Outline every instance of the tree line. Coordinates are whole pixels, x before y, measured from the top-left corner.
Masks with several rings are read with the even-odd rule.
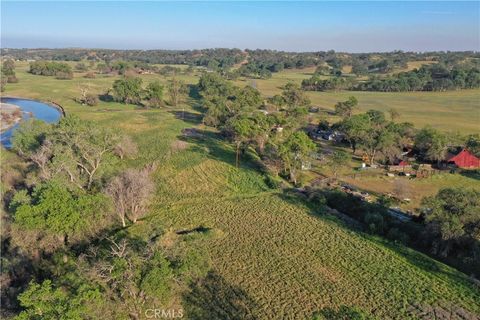
[[[358,76],[373,74],[385,74],[400,68],[405,68],[409,61],[435,61],[444,64],[448,67],[469,61],[478,67],[479,53],[467,51],[461,52],[405,52],[401,51],[362,53],[350,53],[330,51],[306,52],[289,52],[257,49],[253,50],[227,49],[223,48],[194,50],[118,50],[98,49],[94,50],[86,49],[19,49],[1,48],[2,56],[23,60],[35,60],[78,61],[86,60],[98,62],[102,61],[107,65],[114,61],[126,61],[147,64],[179,64],[204,67],[218,72],[232,72],[236,75],[263,78],[268,78],[272,73],[282,71],[283,69],[300,68],[315,66],[328,66],[333,75],[341,75],[343,66],[352,65],[352,73]]]
[[[312,91],[342,90],[365,91],[395,92],[418,91],[441,91],[463,89],[471,89],[480,87],[480,69],[476,67],[457,65],[449,69],[444,64],[434,64],[430,65],[423,65],[418,69],[406,72],[401,72],[384,77],[374,76],[365,81],[360,81],[352,77],[344,77],[336,75],[326,79],[320,74],[316,73],[311,78],[302,80],[302,89]]]

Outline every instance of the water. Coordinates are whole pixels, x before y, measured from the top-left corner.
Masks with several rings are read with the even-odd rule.
[[[32,116],[37,119],[42,120],[48,123],[53,123],[58,121],[61,116],[61,112],[56,108],[44,103],[32,100],[12,98],[3,98],[0,100],[4,103],[12,104],[20,107],[23,113],[22,121],[28,120]],[[0,137],[2,145],[7,148],[12,148],[11,139],[14,131],[18,128],[19,124],[17,124],[9,129],[1,133]]]

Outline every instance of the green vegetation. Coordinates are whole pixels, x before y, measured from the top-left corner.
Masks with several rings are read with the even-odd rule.
[[[73,74],[72,69],[69,64],[56,62],[46,61],[35,61],[30,63],[30,68],[29,72],[36,75],[50,76],[54,76],[58,79],[73,79]]]
[[[5,87],[6,83],[14,83],[18,82],[18,78],[16,77],[15,68],[15,62],[11,59],[8,59],[4,60],[2,65],[1,68],[1,89],[0,91],[3,92]]]
[[[309,202],[275,187],[276,172],[301,185],[302,166],[316,147],[301,128],[305,125],[308,107],[319,97],[300,91],[299,78],[287,85],[291,72],[278,72],[269,80],[258,80],[256,88],[235,85],[212,72],[198,78],[194,73],[176,75],[176,79],[191,85],[201,82],[186,95],[185,84],[181,100],[169,97],[172,106],[148,109],[102,98],[107,91],[130,76],[96,74],[94,79],[83,78],[85,71],[74,74],[74,81],[63,81],[26,73],[26,64],[18,63],[17,72],[20,82],[7,85],[7,94],[56,101],[64,107],[68,116],[55,126],[32,125],[16,134],[15,147],[21,158],[9,151],[2,151],[2,167],[15,159],[20,163],[10,173],[19,172],[20,185],[2,176],[2,190],[9,190],[14,200],[8,202],[7,220],[14,218],[5,236],[11,240],[7,252],[19,251],[22,255],[8,254],[4,273],[12,287],[19,284],[6,299],[8,308],[24,319],[39,317],[38,310],[48,317],[85,318],[143,316],[142,306],[151,305],[184,309],[188,318],[255,318],[266,319],[323,317],[327,319],[342,318],[416,318],[434,310],[474,316],[480,312],[480,291],[465,274],[401,244],[402,234],[388,231],[377,212],[370,212],[364,217],[370,228],[367,234],[328,214],[323,201]],[[161,87],[167,88],[169,80],[160,74],[134,74],[144,84],[141,98],[163,99]],[[396,134],[401,125],[387,120],[378,110],[359,115],[376,135],[389,126]],[[90,93],[103,96],[96,106],[87,107],[76,102],[79,84],[90,84]],[[261,112],[265,96],[272,96],[260,81],[271,81],[276,97],[269,101],[274,112]],[[357,94],[358,108],[342,114],[346,122],[365,110],[364,96]],[[339,101],[346,101],[351,92],[331,93],[332,107]],[[344,153],[336,152],[333,158],[340,170],[347,165]],[[371,146],[382,148],[386,138],[373,135]],[[399,110],[403,122],[409,117],[396,104],[385,106]],[[462,237],[450,238],[455,246],[466,239]],[[387,232],[392,241],[377,237]],[[137,201],[134,209],[124,207],[133,201]],[[100,165],[94,171],[88,159]],[[441,224],[446,222],[432,218],[432,223]],[[294,77],[302,77],[301,72],[295,70]],[[125,190],[134,190],[139,193],[128,194]],[[372,100],[378,94],[368,92]]]
[[[302,89],[313,91],[340,90],[371,91],[388,92],[423,91],[439,91],[480,88],[480,72],[478,67],[466,67],[462,65],[456,65],[450,69],[442,64],[433,64],[431,65],[424,65],[418,69],[406,72],[402,72],[390,75],[386,77],[375,76],[365,81],[360,82],[351,77],[340,77],[341,74],[327,79],[323,79],[321,74],[315,74],[309,79],[302,80]]]
[[[447,188],[449,189],[443,189],[434,197],[425,198],[423,202],[423,213],[426,217],[430,238],[433,243],[432,247],[439,252],[442,256],[454,255],[458,256],[466,262],[476,264],[480,267],[480,263],[475,263],[475,257],[478,253],[479,248],[476,239],[478,235],[478,224],[480,220],[480,192],[473,190]]]

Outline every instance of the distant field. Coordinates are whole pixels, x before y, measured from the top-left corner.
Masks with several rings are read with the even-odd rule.
[[[409,61],[408,63],[407,61],[407,66],[406,70],[398,70],[401,71],[410,71],[414,69],[419,69],[422,65],[426,65],[438,63],[437,61]]]
[[[353,94],[359,101],[358,112],[373,109],[387,111],[392,108],[400,112],[399,121],[408,121],[413,123],[418,127],[429,125],[445,131],[458,131],[465,134],[469,133],[480,132],[480,89],[442,92],[422,92],[392,93],[344,91],[336,92],[307,92],[313,104],[332,111],[337,101],[343,101]],[[75,107],[79,106],[71,99],[79,94],[78,84],[91,83],[94,92],[104,93],[119,76],[112,76],[98,75],[96,79],[84,79],[81,74],[76,73],[74,79],[62,81],[49,77],[42,77],[28,74],[28,62],[17,62],[17,74],[22,81],[17,84],[8,84],[8,93],[33,98],[40,97],[59,100],[58,102]],[[241,79],[233,82],[239,86],[252,85],[256,87],[267,97],[281,92],[282,88],[289,80],[300,84],[303,79],[310,78],[316,68],[312,68],[288,70],[278,73],[274,73],[272,78],[267,80],[255,79]],[[169,78],[156,75],[140,75],[146,83],[157,79],[166,84]],[[183,80],[188,84],[194,84],[198,82],[198,75],[179,75],[178,78]],[[99,103],[107,108],[116,108],[122,104],[110,104]],[[72,66],[76,64],[72,62]]]
[[[99,125],[117,128],[133,136],[140,148],[140,155],[131,165],[139,166],[156,160],[160,164],[154,178],[158,187],[150,214],[127,231],[145,239],[159,228],[169,232],[203,226],[209,229],[200,244],[209,253],[213,267],[211,278],[197,285],[192,292],[179,297],[190,319],[204,319],[207,313],[211,319],[309,319],[313,312],[327,307],[356,306],[382,319],[407,319],[412,309],[427,309],[432,306],[445,308],[463,308],[474,314],[480,314],[480,291],[470,283],[467,276],[418,252],[352,230],[336,220],[285,195],[278,190],[269,189],[252,161],[243,158],[239,170],[234,167],[234,152],[231,146],[216,137],[215,132],[207,129],[202,138],[184,138],[181,133],[182,128],[193,127],[205,130],[198,120],[197,113],[191,106],[194,100],[184,107],[190,115],[185,121],[178,118],[175,109],[146,110],[129,105],[102,102],[96,107],[80,106],[71,99],[78,94],[76,87],[78,83],[91,82],[99,93],[108,88],[116,77],[100,77],[94,80],[78,78],[68,81],[57,80],[51,77],[34,76],[18,70],[19,83],[7,87],[6,94],[57,101],[66,107],[66,111],[94,121]],[[258,86],[266,95],[270,94],[290,76],[298,80],[305,76],[297,72],[285,72],[274,76],[272,91],[268,91],[267,82],[257,81]],[[332,106],[334,101],[343,99],[348,93],[318,94],[324,106]],[[369,98],[358,95],[362,109],[367,102],[375,105],[374,93]],[[141,76],[146,81],[167,79],[154,75]],[[197,82],[194,77],[183,77],[189,83]],[[187,142],[186,147],[178,148],[180,140]],[[464,120],[473,121],[467,117],[460,115]]]
[[[353,91],[325,92],[311,92],[307,93],[314,105],[331,110],[338,101],[344,101],[350,96],[354,96],[359,100],[358,112],[375,109],[387,112],[391,108],[397,109],[401,116],[398,121],[408,121],[419,127],[429,125],[445,131],[457,131],[464,133],[480,132],[480,89],[464,90],[441,92],[413,92],[391,93]],[[265,80],[240,80],[236,82],[239,86],[253,83],[266,96],[272,96],[281,92],[282,88],[289,80],[300,84],[302,80],[310,77],[312,70],[300,70],[275,73],[271,79]]]
[[[309,93],[313,104],[333,110],[335,103],[339,101],[343,101],[352,95],[358,99],[359,103],[358,107],[360,111],[366,111],[370,109],[374,109],[387,112],[392,108],[396,109],[400,114],[398,121],[409,121],[419,128],[429,125],[445,131],[459,131],[463,133],[476,133],[480,132],[480,89],[469,90],[442,92],[424,92],[390,93],[368,92],[321,92]]]

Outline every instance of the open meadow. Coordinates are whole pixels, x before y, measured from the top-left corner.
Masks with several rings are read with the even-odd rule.
[[[209,276],[178,297],[190,319],[309,319],[314,312],[327,308],[337,308],[342,305],[355,306],[382,319],[416,319],[421,312],[433,312],[432,307],[455,312],[462,309],[471,315],[480,314],[480,289],[472,284],[466,275],[411,249],[352,229],[338,220],[278,190],[269,187],[253,159],[244,158],[239,169],[235,168],[235,154],[233,148],[217,136],[215,131],[204,126],[195,105],[199,102],[191,97],[184,106],[175,108],[147,109],[119,103],[101,101],[94,107],[82,106],[72,99],[78,95],[78,84],[89,82],[96,93],[105,92],[119,76],[98,76],[94,79],[86,79],[76,72],[73,81],[27,74],[27,63],[18,63],[16,71],[19,83],[7,85],[6,95],[54,101],[62,105],[66,112],[93,121],[98,125],[118,129],[134,138],[140,151],[132,166],[140,167],[155,160],[159,166],[155,173],[156,193],[148,215],[137,224],[130,226],[127,232],[145,240],[159,227],[172,237],[183,237],[174,231],[198,229],[199,245],[208,253],[212,266]],[[391,93],[345,92],[309,93],[314,105],[332,109],[335,103],[351,95],[357,96],[361,111],[372,108],[385,111],[394,107],[400,112],[402,121],[411,121],[418,126],[429,124],[447,131],[458,130],[464,133],[479,132],[479,106],[480,90],[438,93]],[[255,80],[255,85],[266,97],[278,93],[288,80],[300,81],[309,75],[297,70],[275,74],[271,80]],[[145,83],[157,79],[164,83],[169,79],[158,75],[140,75]],[[193,137],[181,135],[184,128],[196,128],[200,134]],[[199,78],[194,75],[179,75],[189,84],[196,84]],[[9,152],[2,150],[2,162],[10,160]],[[429,194],[438,186],[427,180]],[[252,81],[236,81],[246,85]]]
[[[428,125],[444,131],[452,132],[457,131],[464,134],[480,132],[480,89],[440,92],[386,92],[347,91],[307,92],[307,96],[311,99],[312,105],[327,110],[333,111],[337,102],[347,100],[349,96],[355,96],[359,101],[357,112],[364,112],[370,109],[374,109],[387,112],[391,109],[396,109],[400,115],[399,121],[406,121],[411,122],[417,127],[421,128]],[[302,80],[311,77],[313,70],[307,68],[302,70],[297,69],[274,73],[271,79],[266,80],[258,79],[254,80],[244,79],[235,82],[239,85],[255,85],[266,97],[281,93],[283,86],[290,81],[300,84]],[[330,120],[339,121],[336,116],[326,116]]]
[[[370,109],[380,110],[386,112],[392,108],[397,110],[400,114],[399,121],[409,121],[419,128],[429,125],[441,130],[449,132],[459,132],[463,134],[480,133],[480,89],[440,92],[398,92],[392,93],[353,91],[306,92],[313,105],[327,111],[333,111],[336,102],[347,100],[349,96],[355,96],[359,102],[357,112],[364,112]],[[18,62],[17,71],[23,82],[16,84],[10,84],[7,93],[16,94],[23,97],[40,98],[51,100],[56,100],[62,105],[66,104],[75,107],[80,107],[72,99],[79,95],[79,85],[90,84],[94,92],[103,93],[110,88],[113,82],[119,76],[98,75],[96,79],[87,79],[82,77],[83,73],[75,73],[75,79],[63,82],[50,77],[40,77],[28,74],[28,62]],[[290,81],[300,84],[303,79],[309,78],[314,71],[314,68],[287,70],[273,74],[272,78],[267,80],[259,79],[240,79],[232,82],[240,86],[253,85],[266,97],[281,93],[283,86]],[[194,84],[198,83],[199,73],[185,75],[181,74],[177,78],[188,84]],[[149,74],[140,75],[146,84],[154,80],[159,80],[163,83],[167,82],[168,77]],[[323,113],[313,118],[326,117],[334,122],[339,119],[335,116]],[[100,102],[99,106],[104,106],[108,108],[115,108],[121,105],[113,103],[104,104]]]

